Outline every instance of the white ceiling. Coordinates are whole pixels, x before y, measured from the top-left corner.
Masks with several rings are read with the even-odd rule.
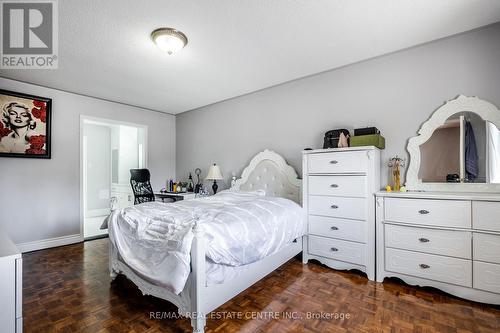
[[[60,0],[59,5],[59,70],[0,70],[1,76],[175,114],[291,80],[459,33],[500,21],[500,0],[494,0],[228,0],[143,0]],[[151,30],[164,26],[174,27],[184,32],[189,38],[189,45],[175,56],[166,56],[150,40]]]

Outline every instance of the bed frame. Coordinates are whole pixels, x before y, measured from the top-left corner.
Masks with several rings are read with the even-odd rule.
[[[196,225],[193,227],[194,237],[191,250],[191,271],[183,291],[177,295],[164,288],[156,286],[144,280],[125,264],[115,246],[109,241],[109,267],[112,280],[119,274],[123,274],[136,285],[144,295],[151,295],[169,301],[178,307],[179,314],[190,318],[193,332],[203,333],[206,322],[206,315],[243,291],[276,269],[301,252],[303,239],[299,238],[278,252],[259,261],[248,265],[249,269],[244,270],[238,277],[224,283],[207,286],[206,281],[206,261],[204,235],[200,227]],[[300,204],[301,196],[301,181],[292,167],[278,154],[268,149],[256,155],[250,162],[232,188],[238,190],[255,190],[262,189],[266,190],[266,195],[284,197],[292,200]]]

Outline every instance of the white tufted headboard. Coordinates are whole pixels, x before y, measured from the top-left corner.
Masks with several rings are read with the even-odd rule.
[[[275,196],[289,199],[299,204],[301,203],[301,182],[296,172],[291,166],[287,164],[283,157],[273,151],[267,149],[253,157],[249,164],[244,170],[240,179],[238,179],[232,189],[246,191],[259,190],[261,189],[266,191],[266,196]]]

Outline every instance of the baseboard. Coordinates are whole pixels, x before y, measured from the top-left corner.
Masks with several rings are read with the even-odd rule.
[[[16,244],[19,250],[23,253],[45,249],[55,247],[72,244],[76,243],[83,242],[83,237],[79,234],[71,235],[53,238],[23,243]]]

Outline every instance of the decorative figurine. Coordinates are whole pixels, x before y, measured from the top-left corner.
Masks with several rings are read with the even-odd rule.
[[[393,184],[392,185],[394,191],[399,192],[401,188],[401,172],[400,168],[404,167],[405,163],[404,159],[400,158],[396,155],[395,157],[389,159],[389,163],[388,165],[391,169],[391,175]]]
[[[392,192],[392,189],[390,185],[387,185],[385,189],[386,189],[387,192]]]
[[[407,192],[407,190],[405,186],[401,186],[400,191],[401,192]]]

